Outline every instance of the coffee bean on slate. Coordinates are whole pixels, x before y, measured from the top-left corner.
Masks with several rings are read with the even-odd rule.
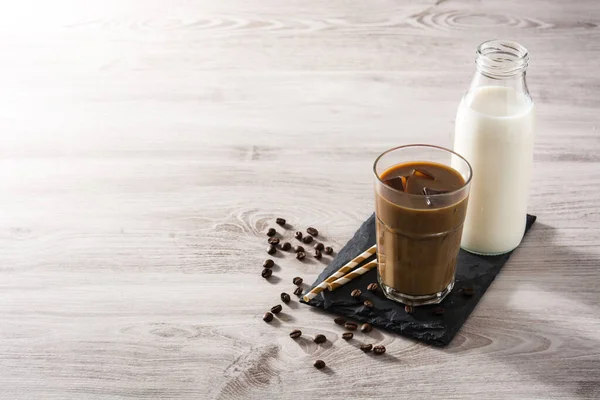
[[[373,353],[377,355],[381,355],[385,353],[386,351],[386,350],[385,346],[381,345],[380,345],[373,347]]]
[[[351,332],[346,332],[342,334],[342,338],[345,340],[351,340],[353,337],[353,333]]]
[[[297,285],[301,285],[303,281],[304,280],[300,277],[294,277],[293,280],[293,284]]]
[[[289,294],[285,293],[281,293],[280,297],[283,302],[285,303],[289,303],[291,299]]]
[[[324,244],[320,242],[319,242],[315,244],[314,247],[315,250],[323,251],[324,249]]]
[[[471,287],[463,287],[462,292],[463,296],[470,297],[474,295],[475,293],[473,288]]]
[[[307,227],[307,233],[310,235],[315,237],[318,236],[318,230],[313,227],[309,227],[308,229]]]
[[[353,331],[357,329],[357,324],[353,322],[346,322],[344,325],[344,327],[348,330]]]
[[[315,368],[319,369],[323,369],[326,365],[324,361],[322,360],[316,360],[313,365],[314,365]]]
[[[294,291],[293,293],[298,296],[301,296],[303,293],[303,289],[301,287],[297,287]]]
[[[276,245],[280,243],[280,239],[276,237],[272,237],[268,239],[268,243],[272,245]]]
[[[275,254],[277,250],[275,246],[274,245],[270,245],[267,249],[267,253],[270,255]]]
[[[339,316],[335,318],[334,319],[334,323],[338,324],[339,325],[344,325],[346,322],[347,321],[345,317]]]
[[[368,333],[372,331],[372,325],[369,323],[364,323],[361,327],[361,331],[364,333]]]
[[[326,342],[326,336],[322,334],[319,334],[315,336],[313,340],[315,343],[320,344]]]
[[[275,235],[276,234],[276,230],[273,228],[269,228],[269,230],[267,232],[267,236],[271,237]]]
[[[263,317],[263,321],[267,322],[271,322],[272,321],[274,317],[272,313],[270,312],[266,312]]]
[[[272,270],[268,268],[264,268],[261,274],[263,278],[269,278],[272,274]]]
[[[433,309],[433,314],[437,316],[439,316],[443,315],[445,311],[443,307],[437,307]]]
[[[296,253],[300,252],[304,252],[305,250],[302,246],[298,245],[299,246],[296,246],[294,250],[295,250]]]
[[[365,300],[363,304],[364,304],[365,307],[369,308],[373,308],[374,306],[373,302],[369,300]]]
[[[361,344],[359,349],[366,353],[370,352],[372,350],[373,346],[372,344]]]
[[[322,257],[322,252],[316,249],[314,251],[314,257],[317,259],[321,259]]]
[[[274,261],[271,259],[266,259],[263,264],[263,267],[266,268],[272,268],[274,265]]]
[[[283,218],[276,218],[276,223],[281,226],[284,226],[286,224],[286,220]]]
[[[324,249],[324,253],[328,255],[331,255],[333,252],[333,248],[329,246],[326,246]]]
[[[291,248],[291,244],[289,242],[285,242],[281,245],[281,249],[285,251],[289,251]]]
[[[410,305],[405,305],[405,312],[408,314],[412,314],[414,311],[414,307]]]
[[[303,333],[299,330],[293,330],[289,335],[290,337],[294,339],[299,338],[302,334]]]
[[[375,292],[379,289],[379,285],[376,283],[372,283],[367,286],[367,290],[371,292]]]
[[[305,236],[304,238],[303,236],[302,242],[306,244],[310,244],[313,240],[313,237],[311,236]]]
[[[301,251],[296,253],[296,257],[298,260],[302,260],[306,257],[306,253]]]
[[[296,231],[298,232],[295,232],[294,236],[297,240],[301,240],[303,235],[301,231]]]
[[[351,297],[356,298],[360,297],[362,293],[360,289],[354,289],[351,293]]]
[[[274,314],[277,314],[282,311],[282,307],[279,303],[278,305],[274,306],[270,309],[270,312]]]

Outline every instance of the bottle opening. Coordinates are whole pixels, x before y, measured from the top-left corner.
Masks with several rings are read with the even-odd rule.
[[[481,73],[492,79],[503,79],[524,73],[528,65],[529,58],[527,49],[518,43],[513,41],[499,40],[491,40],[483,43],[477,49],[476,65]]]

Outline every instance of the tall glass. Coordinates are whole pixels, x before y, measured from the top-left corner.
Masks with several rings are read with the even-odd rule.
[[[471,166],[462,156],[450,150],[436,146],[416,144],[393,148],[381,154],[374,162],[378,269],[378,278],[383,291],[388,298],[409,305],[421,305],[440,303],[453,288],[457,259],[460,247],[463,224],[465,219],[472,172]],[[408,164],[424,162],[457,172],[462,178],[462,186],[455,190],[439,194],[420,195],[404,192],[386,184],[382,178],[389,169],[402,164]]]

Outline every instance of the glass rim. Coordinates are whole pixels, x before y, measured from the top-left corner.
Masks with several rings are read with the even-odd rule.
[[[421,197],[436,198],[441,198],[455,194],[459,192],[469,185],[472,179],[473,171],[470,164],[463,156],[452,150],[440,146],[425,144],[410,144],[408,145],[403,145],[391,148],[380,154],[375,160],[373,164],[373,172],[378,182],[390,190],[397,193],[405,196],[423,198]],[[457,156],[468,166],[469,174],[468,178],[460,188],[447,192],[438,194],[434,194],[426,196],[419,194],[414,194],[401,191],[385,183],[380,177],[376,170],[377,165],[381,158],[390,153],[397,150],[405,149],[408,148],[426,148],[440,150]],[[456,168],[450,167],[451,168],[456,171]]]

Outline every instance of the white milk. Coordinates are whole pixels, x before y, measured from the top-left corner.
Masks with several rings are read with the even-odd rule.
[[[535,116],[534,105],[530,98],[510,87],[492,86],[481,86],[466,94],[458,109],[456,120],[454,150],[466,158],[472,166],[473,176],[468,204],[468,210],[463,232],[461,246],[471,252],[485,254],[498,254],[507,252],[517,247],[522,239],[525,227],[529,187],[532,166]]]

